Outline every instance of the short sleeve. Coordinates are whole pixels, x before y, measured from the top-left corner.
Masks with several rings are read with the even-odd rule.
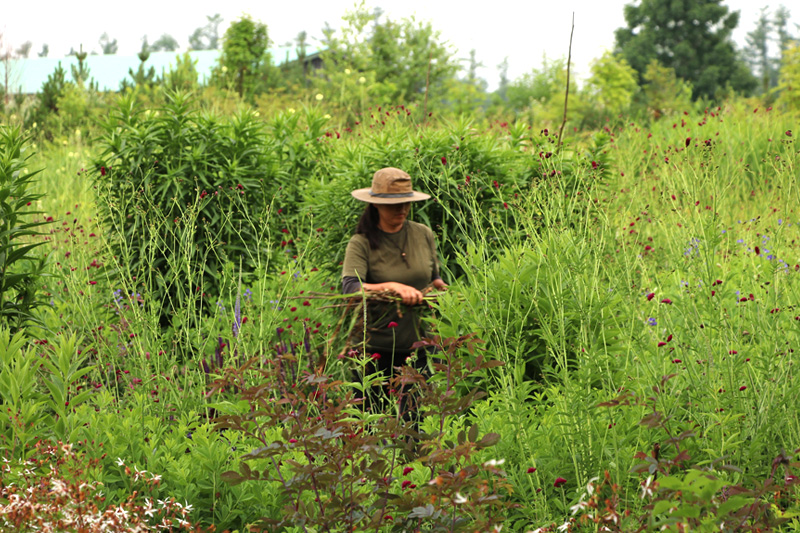
[[[342,278],[354,277],[362,281],[366,281],[369,271],[369,245],[367,239],[362,235],[354,235],[350,240],[346,249],[342,272]]]

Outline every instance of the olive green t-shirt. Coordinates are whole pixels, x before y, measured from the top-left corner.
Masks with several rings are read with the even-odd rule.
[[[356,234],[350,240],[346,250],[341,277],[355,277],[365,283],[398,282],[422,290],[438,277],[438,262],[433,232],[427,226],[407,220],[402,229],[395,233],[380,232],[381,239],[378,249],[372,250],[365,235]],[[418,306],[408,307],[399,303],[399,309],[403,316],[399,317],[397,304],[372,304],[368,306],[367,327],[367,347],[383,351],[410,352],[412,344],[424,336],[418,316]],[[387,327],[390,322],[395,322],[399,325],[395,328]],[[407,264],[402,257],[402,251],[406,254]]]

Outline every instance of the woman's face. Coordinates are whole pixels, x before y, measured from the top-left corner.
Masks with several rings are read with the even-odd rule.
[[[389,230],[401,227],[405,221],[410,210],[410,202],[399,204],[390,204],[386,205],[382,204],[375,204],[379,214],[381,228],[385,230],[389,229]]]

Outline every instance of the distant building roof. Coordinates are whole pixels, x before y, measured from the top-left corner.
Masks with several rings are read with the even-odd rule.
[[[74,55],[60,58],[28,58],[12,59],[8,61],[8,89],[10,93],[34,94],[39,92],[47,77],[54,72],[60,62],[67,74],[67,79],[71,79],[71,65],[78,66],[78,60]],[[129,70],[137,71],[140,61],[137,55],[88,55],[85,61],[90,73],[90,78],[94,80],[101,91],[118,91],[123,80],[129,77]],[[218,63],[221,50],[188,51],[195,65],[200,83],[206,83],[209,79],[213,69]],[[176,66],[176,57],[183,56],[184,52],[151,52],[145,64],[146,68],[154,67],[157,75],[161,76]],[[278,65],[296,60],[298,55],[293,47],[275,47],[266,51],[271,55],[273,64]],[[0,85],[5,83],[6,62],[0,61]],[[317,50],[311,49],[306,52],[308,56],[315,54]]]

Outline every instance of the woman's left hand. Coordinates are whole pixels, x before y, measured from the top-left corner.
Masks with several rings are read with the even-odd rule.
[[[448,287],[448,285],[440,278],[433,281],[433,287],[441,291],[446,291]]]

